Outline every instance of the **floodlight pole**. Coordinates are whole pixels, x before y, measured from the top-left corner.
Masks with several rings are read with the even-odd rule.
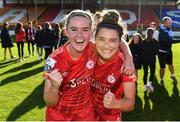
[[[35,19],[37,19],[37,0],[35,0]]]
[[[139,7],[138,12],[138,24],[140,24],[141,16],[141,0],[139,0],[139,5],[138,9]]]
[[[64,17],[64,2],[65,1],[61,0],[61,11],[63,14]]]
[[[84,0],[81,0],[81,9],[84,10]]]
[[[26,12],[27,18],[27,22],[29,22],[29,10],[28,1],[26,1]]]
[[[178,9],[180,10],[180,0],[179,0],[176,2],[177,8]]]
[[[101,9],[101,0],[98,0],[99,8],[100,11]]]
[[[3,0],[3,7],[7,6],[6,5],[6,0]]]
[[[163,7],[162,3],[163,5],[163,0],[161,0],[160,3],[160,20],[162,20],[162,12]]]
[[[37,29],[37,22],[38,18],[37,13],[38,12],[37,9],[37,0],[35,0],[35,26]]]

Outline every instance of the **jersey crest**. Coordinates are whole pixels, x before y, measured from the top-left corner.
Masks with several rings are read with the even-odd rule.
[[[89,60],[86,64],[86,66],[88,69],[92,69],[93,68],[95,63],[94,62],[93,60]]]
[[[115,82],[115,78],[113,74],[109,74],[111,75],[108,75],[107,80],[109,83],[114,83]]]

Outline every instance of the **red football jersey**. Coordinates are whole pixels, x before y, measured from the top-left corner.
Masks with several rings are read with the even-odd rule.
[[[89,43],[79,60],[73,61],[75,60],[72,60],[67,51],[67,45],[65,45],[59,48],[53,53],[50,55],[46,61],[45,67],[45,71],[50,71],[54,69],[58,69],[61,74],[64,74],[62,83],[59,89],[59,95],[60,95],[59,99],[58,104],[53,107],[48,107],[46,113],[48,117],[48,110],[51,111],[50,109],[53,109],[57,111],[57,113],[60,113],[70,117],[71,116],[80,112],[83,112],[84,108],[91,105],[92,104],[92,100],[90,92],[90,85],[92,81],[94,70],[95,64],[97,59],[97,55],[93,44]]]
[[[103,102],[104,95],[109,91],[113,92],[115,95],[117,99],[121,99],[121,98],[123,94],[123,83],[126,82],[131,82],[135,81],[135,76],[127,76],[123,74],[120,73],[120,69],[123,63],[122,54],[119,52],[118,52],[113,59],[104,64],[103,64],[99,61],[98,60],[95,69],[94,80],[91,85],[92,85],[93,103],[96,114],[97,112],[100,116],[103,115],[115,115],[119,114],[120,116],[120,111],[117,109],[108,109],[104,107]]]

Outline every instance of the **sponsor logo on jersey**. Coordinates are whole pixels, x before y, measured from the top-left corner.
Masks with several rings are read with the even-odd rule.
[[[109,87],[105,86],[99,82],[97,81],[92,81],[91,84],[92,87],[99,90],[103,93],[105,93],[109,91],[110,90]]]
[[[86,64],[86,66],[88,69],[92,69],[94,66],[94,61],[93,60],[89,60]]]
[[[113,74],[109,75],[108,74],[107,81],[110,83],[114,83],[115,82],[115,78]]]
[[[77,78],[72,79],[68,82],[70,82],[70,87],[73,88],[78,87],[76,86],[88,84],[92,81],[92,78],[90,77],[86,77],[88,78],[78,79],[79,78],[75,79]]]

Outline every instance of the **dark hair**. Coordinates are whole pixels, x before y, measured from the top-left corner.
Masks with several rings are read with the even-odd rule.
[[[130,44],[128,45],[133,45],[134,43],[134,37],[137,36],[139,37],[139,43],[143,43],[142,42],[143,39],[141,34],[140,33],[137,33],[133,34],[133,36],[131,38]]]
[[[116,23],[120,24],[122,21],[122,19],[119,12],[117,11],[119,10],[114,9],[110,9],[108,10],[104,10],[103,13],[104,14],[103,19],[105,21],[109,21],[109,20],[115,23]]]
[[[19,34],[20,30],[23,28],[23,24],[20,22],[19,21],[16,25],[15,30],[15,34]]]
[[[51,29],[51,26],[50,21],[49,23],[48,21],[44,23],[44,28],[47,29]]]
[[[4,22],[3,24],[3,28],[7,28],[5,26],[9,25],[8,22]]]
[[[118,32],[120,40],[119,38],[120,41],[121,39],[122,34],[123,36],[123,29],[121,25],[120,27],[120,25],[116,23],[112,23],[107,21],[103,21],[99,23],[96,30],[95,37],[97,37],[98,32],[99,34],[100,29],[105,28],[116,30]]]
[[[40,25],[39,24],[37,28],[39,29],[37,30],[42,30],[42,26]]]
[[[59,23],[55,23],[54,28],[55,31],[60,31],[60,27]]]
[[[162,23],[163,23],[168,20],[172,21],[172,19],[170,17],[166,16],[164,18],[163,16]]]
[[[147,28],[146,33],[146,37],[144,38],[151,39],[153,38],[153,35],[150,35],[154,33],[154,29],[152,27],[148,27],[150,28]],[[150,33],[151,32],[153,33]]]

